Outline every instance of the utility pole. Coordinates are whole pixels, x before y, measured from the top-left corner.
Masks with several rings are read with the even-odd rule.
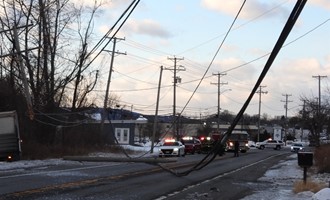
[[[165,68],[165,70],[170,70],[174,72],[173,81],[174,85],[173,83],[173,122],[172,126],[173,130],[173,136],[176,136],[179,141],[179,134],[177,130],[176,131],[177,124],[176,126],[177,121],[176,114],[176,85],[178,82],[181,83],[181,78],[176,75],[178,71],[185,71],[185,68],[182,66],[177,66],[177,62],[180,60],[182,60],[185,58],[178,58],[174,57],[172,58],[168,58],[169,60],[173,60],[174,62],[174,67],[172,68]]]
[[[312,76],[313,78],[317,78],[318,80],[318,87],[319,91],[318,106],[318,114],[320,114],[321,100],[321,80],[322,78],[326,78],[328,76],[323,76],[317,75],[319,76]]]
[[[261,141],[260,140],[260,122],[261,106],[261,94],[265,94],[269,93],[266,91],[262,91],[262,87],[263,88],[267,86],[259,86],[259,90],[255,93],[259,93],[259,110],[258,117],[259,115],[258,120],[258,131],[257,142]]]
[[[103,51],[109,52],[111,53],[111,57],[110,68],[108,76],[107,84],[106,89],[105,97],[104,101],[104,105],[102,114],[101,123],[101,134],[102,132],[105,136],[106,134],[107,133],[103,133],[104,121],[105,121],[106,113],[106,109],[108,105],[109,91],[111,79],[111,77],[113,69],[114,55],[117,54],[121,54],[126,55],[126,53],[122,53],[118,51],[116,52],[115,53],[116,45],[117,40],[126,40],[124,39],[114,37],[113,40],[113,49],[112,51],[106,50]]]
[[[157,98],[156,105],[155,116],[154,120],[153,129],[151,148],[150,153],[153,153],[154,146],[155,136],[158,120],[158,112],[159,104],[160,90],[162,77],[163,67],[162,65],[160,69],[160,74],[158,87]]]
[[[302,117],[304,121],[306,117],[306,100],[303,100],[303,110]],[[301,137],[300,138],[302,143],[303,139],[303,128],[302,127],[300,128],[301,132]]]
[[[285,102],[284,109],[285,107],[285,123],[284,121],[285,125],[284,123],[285,127],[285,134],[284,132],[285,136],[285,143],[286,145],[287,136],[287,132],[288,122],[287,118],[288,104],[290,102],[291,102],[293,101],[289,101],[288,98],[288,97],[293,95],[289,94],[282,94],[283,97],[284,95],[286,99],[284,100],[286,101],[281,100],[281,102]]]
[[[32,120],[34,119],[34,113],[33,108],[31,95],[29,91],[29,87],[28,82],[24,68],[23,58],[22,56],[22,52],[30,51],[38,48],[40,47],[34,48],[32,49],[32,48],[21,51],[19,41],[17,30],[17,29],[26,28],[26,29],[34,24],[27,24],[22,26],[18,26],[15,24],[12,29],[2,30],[0,30],[0,35],[4,32],[13,31],[14,42],[14,46],[15,52],[10,54],[2,55],[2,48],[1,51],[0,58],[6,57],[14,54],[17,55],[18,61],[17,60],[19,70],[20,72],[20,77],[22,81],[23,85],[22,93],[23,92],[24,93],[27,105],[29,118]],[[1,75],[2,77],[2,73],[1,71]],[[2,71],[2,66],[1,69]]]
[[[226,82],[220,82],[221,75],[222,76],[226,75],[226,73],[218,73],[214,74],[213,72],[213,75],[218,77],[218,82],[216,83],[210,83],[216,85],[217,85],[218,89],[217,102],[218,103],[217,108],[217,132],[219,135],[220,131],[220,104],[220,86],[223,85],[228,84],[228,82],[224,83]]]
[[[323,76],[317,75],[319,76],[312,76],[313,78],[317,78],[318,80],[318,91],[319,89],[318,105],[317,116],[318,120],[320,120],[321,114],[321,80],[322,78],[326,78],[328,76]],[[321,125],[319,122],[317,125],[317,130],[315,131],[319,132],[317,134],[319,138],[321,131]],[[317,141],[319,141],[318,139]]]
[[[287,119],[288,104],[290,102],[291,102],[293,101],[289,101],[288,98],[288,97],[293,95],[289,94],[283,94],[281,95],[286,97],[286,100],[283,101],[282,99],[281,102],[285,102],[284,109],[285,107],[285,119]]]

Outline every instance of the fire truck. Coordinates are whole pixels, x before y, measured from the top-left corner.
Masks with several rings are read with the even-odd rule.
[[[249,134],[245,131],[243,131],[233,130],[230,136],[227,140],[226,145],[226,151],[234,151],[234,145],[235,141],[238,141],[239,143],[239,151],[243,153],[247,152],[249,149],[248,142],[249,138]]]

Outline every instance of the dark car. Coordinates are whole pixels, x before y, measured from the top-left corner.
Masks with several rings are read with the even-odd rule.
[[[186,155],[188,153],[190,154],[201,153],[201,141],[198,139],[194,137],[183,137],[181,141],[185,146],[185,151]]]
[[[212,148],[213,148],[214,144],[214,140],[210,137],[201,137],[200,142],[201,140],[201,152],[204,153],[209,153]]]

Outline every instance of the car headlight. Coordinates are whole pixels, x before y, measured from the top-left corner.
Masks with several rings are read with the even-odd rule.
[[[178,148],[174,148],[173,150],[174,152],[178,152],[179,149]]]

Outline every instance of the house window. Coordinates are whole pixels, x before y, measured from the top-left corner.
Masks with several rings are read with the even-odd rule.
[[[116,138],[119,144],[129,144],[129,128],[116,128],[115,130],[116,136]]]

